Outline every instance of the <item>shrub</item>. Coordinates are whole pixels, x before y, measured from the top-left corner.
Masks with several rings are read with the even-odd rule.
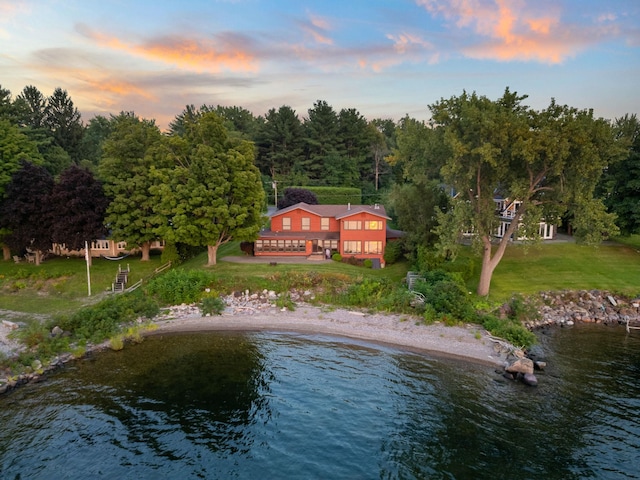
[[[255,242],[252,242],[244,241],[240,243],[240,250],[244,253],[249,256],[254,256]]]
[[[337,262],[341,262],[342,261],[342,257],[341,254],[338,253],[334,253],[332,256],[332,260]]]
[[[342,260],[349,264],[354,266],[358,266],[362,264],[361,260],[352,255],[344,260]]]
[[[414,290],[425,296],[425,303],[431,305],[437,317],[444,320],[451,316],[455,321],[478,322],[478,317],[463,282],[456,275],[440,270],[435,270],[421,274],[425,280],[416,282]],[[434,315],[430,311],[429,315]]]
[[[520,322],[530,321],[539,319],[540,315],[538,310],[532,302],[526,299],[521,294],[517,294],[512,297],[508,303],[509,309],[508,317],[515,321]]]
[[[370,259],[365,259],[363,262],[363,266],[366,268],[372,268],[373,264],[372,260]]]
[[[199,300],[202,296],[205,287],[212,283],[214,278],[212,273],[200,270],[189,270],[175,269],[167,272],[151,281],[146,288],[147,292],[159,299],[161,303],[168,305],[175,305],[185,303],[193,303]]]
[[[138,291],[112,296],[95,305],[83,308],[68,316],[61,316],[56,319],[59,326],[64,330],[70,331],[77,336],[96,343],[116,334],[120,329],[120,325],[129,323],[140,317],[152,318],[159,313],[158,304],[152,299],[143,295]]]
[[[536,343],[536,339],[535,334],[527,329],[521,324],[510,319],[500,319],[492,315],[486,315],[483,319],[483,325],[485,329],[495,336],[506,340],[516,346],[524,348],[532,345]]]
[[[27,322],[26,326],[17,330],[12,335],[29,348],[34,347],[43,342],[48,336],[48,330],[45,325],[36,320],[31,320]]]
[[[285,308],[290,311],[295,311],[295,306],[296,308],[295,302],[293,302],[289,294],[287,293],[286,293],[277,298],[275,302],[275,305],[280,308]]]
[[[218,296],[210,296],[203,298],[200,307],[203,315],[211,315],[215,314],[217,315],[221,315],[225,308],[225,304],[223,300]]]
[[[402,258],[403,252],[403,247],[401,241],[391,241],[386,244],[384,255],[384,260],[386,264],[390,265],[396,262]]]
[[[110,348],[115,351],[119,351],[123,349],[124,347],[124,339],[123,335],[119,334],[114,336],[109,339]]]
[[[413,310],[412,303],[415,298],[413,293],[402,287],[394,285],[392,286],[385,285],[385,288],[383,294],[376,303],[375,307],[380,310],[391,312],[410,312]]]
[[[180,263],[180,256],[178,252],[177,246],[173,243],[167,242],[162,252],[161,256],[161,260],[162,264],[169,262],[173,263],[171,265],[176,265]]]
[[[346,300],[349,305],[369,307],[374,307],[382,296],[384,295],[386,289],[384,283],[378,280],[366,279],[361,282],[354,284],[347,289],[346,296]]]

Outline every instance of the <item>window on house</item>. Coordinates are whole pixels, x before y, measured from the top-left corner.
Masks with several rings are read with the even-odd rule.
[[[301,229],[304,230],[310,230],[310,218],[308,217],[303,217],[301,220]]]
[[[344,254],[360,254],[361,252],[361,242],[359,241],[344,241],[343,247]]]
[[[380,241],[365,241],[364,244],[364,253],[367,254],[382,254],[382,242]]]
[[[361,230],[362,228],[362,222],[360,221],[350,221],[344,220],[343,225],[344,230]]]
[[[255,252],[306,252],[306,245],[304,240],[256,240],[255,245]]]
[[[282,230],[291,230],[291,218],[289,217],[283,217],[282,220]]]
[[[379,220],[375,220],[373,221],[365,221],[365,230],[382,230],[383,228],[383,222]]]
[[[322,217],[321,220],[321,230],[329,230],[329,226],[330,222],[328,221],[331,220],[327,217]]]

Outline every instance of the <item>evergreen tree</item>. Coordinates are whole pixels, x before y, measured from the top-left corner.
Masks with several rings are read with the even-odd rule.
[[[258,132],[257,137],[258,155],[257,164],[262,174],[269,177],[273,180],[291,184],[292,177],[295,167],[304,161],[304,145],[302,125],[294,110],[290,106],[283,105],[278,110],[270,109],[266,116],[264,122]]]
[[[367,120],[355,109],[342,109],[338,115],[338,125],[339,153],[342,158],[343,172],[343,182],[332,185],[339,186],[343,186],[358,187],[362,189],[366,189],[372,185],[373,177],[371,165],[368,161],[371,141],[371,132],[368,126]]]
[[[56,144],[66,151],[74,163],[80,163],[80,145],[84,131],[80,114],[66,91],[60,88],[56,88],[52,96],[48,98],[47,103],[44,122],[46,127],[50,130],[55,140]]]
[[[327,185],[326,178],[325,164],[328,157],[333,156],[340,155],[338,145],[338,136],[339,126],[337,114],[333,109],[326,101],[319,100],[315,103],[313,108],[308,110],[308,117],[304,123],[304,131],[306,146],[306,155],[305,159],[299,166],[314,184],[321,185]]]

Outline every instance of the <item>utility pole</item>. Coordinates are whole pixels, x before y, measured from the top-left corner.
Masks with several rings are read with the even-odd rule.
[[[272,188],[274,189],[275,197],[275,206],[277,209],[277,181],[273,180],[272,183]]]
[[[88,295],[90,298],[91,294],[91,288],[90,269],[90,263],[89,252],[88,243],[89,242],[85,241],[85,255],[87,270]]]

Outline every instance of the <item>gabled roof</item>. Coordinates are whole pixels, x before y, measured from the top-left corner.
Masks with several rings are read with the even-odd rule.
[[[299,203],[275,212],[270,216],[282,215],[298,209],[303,210],[311,214],[323,217],[333,217],[337,219],[342,219],[360,213],[367,213],[381,217],[381,218],[390,219],[386,214],[384,206],[378,204],[372,205],[310,205],[303,202]]]

